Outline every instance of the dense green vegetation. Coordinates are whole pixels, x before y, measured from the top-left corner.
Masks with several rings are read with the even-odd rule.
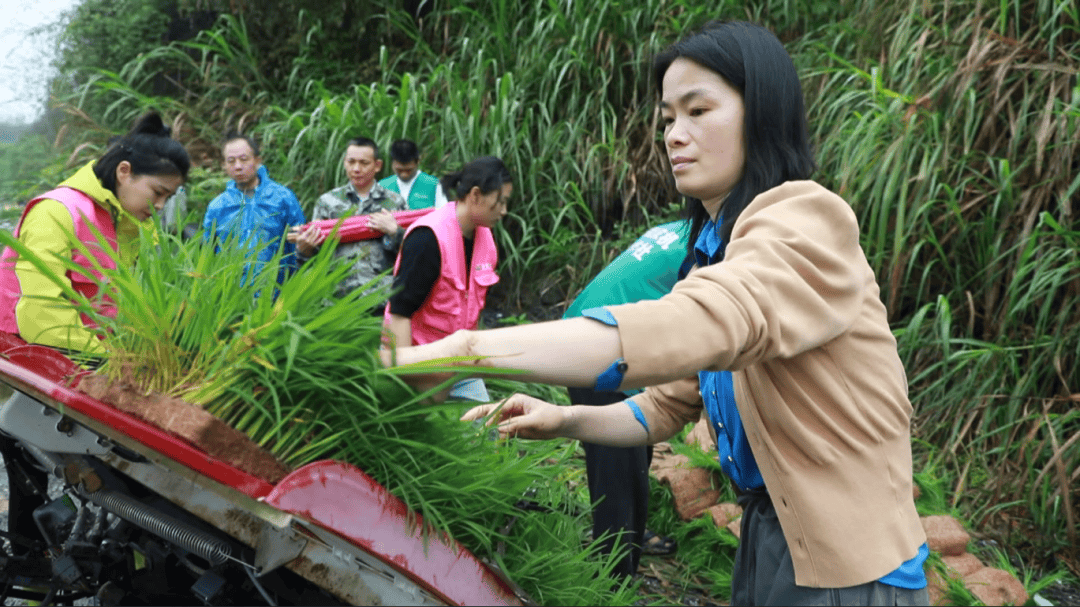
[[[42,141],[0,148],[2,166],[18,166],[18,188],[3,182],[3,196],[51,183],[63,168],[97,153],[108,135],[122,131],[150,106],[165,112],[196,160],[204,164],[190,183],[194,207],[207,202],[221,186],[216,142],[230,127],[250,130],[262,140],[270,175],[293,188],[309,210],[318,194],[344,181],[340,163],[343,141],[363,133],[383,142],[405,135],[421,143],[423,168],[439,173],[481,154],[500,154],[518,179],[511,215],[499,233],[504,278],[498,302],[513,313],[568,299],[648,222],[670,215],[677,200],[658,141],[649,58],[683,31],[710,18],[748,18],[770,26],[786,44],[803,76],[822,183],[845,196],[860,217],[866,251],[877,273],[908,371],[915,419],[917,471],[945,488],[943,505],[1019,554],[1029,567],[1080,571],[1080,305],[1080,229],[1076,217],[1080,191],[1080,9],[1073,0],[950,1],[762,0],[754,2],[507,0],[438,3],[420,20],[385,0],[356,1],[314,10],[288,0],[267,3],[181,2],[176,11],[222,11],[214,27],[187,41],[155,46],[123,63],[107,64],[72,90],[56,89],[68,117],[55,154],[32,160]]]

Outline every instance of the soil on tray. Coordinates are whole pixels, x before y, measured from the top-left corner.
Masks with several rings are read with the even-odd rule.
[[[155,393],[145,394],[127,382],[113,382],[101,375],[91,374],[82,377],[76,386],[77,390],[153,425],[160,429],[192,443],[212,457],[272,484],[278,482],[291,471],[281,462],[250,440],[247,435],[233,428],[201,408],[174,397],[170,397]]]

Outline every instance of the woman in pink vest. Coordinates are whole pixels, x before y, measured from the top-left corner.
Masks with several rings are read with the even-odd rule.
[[[49,272],[8,246],[0,256],[0,330],[29,342],[74,351],[98,353],[103,350],[92,320],[72,303],[71,291],[89,298],[97,311],[107,315],[116,313],[107,295],[100,291],[101,274],[94,265],[110,269],[121,263],[131,264],[136,250],[140,224],[151,225],[150,218],[185,181],[191,162],[183,146],[170,137],[170,131],[156,112],[142,116],[130,133],[113,143],[99,159],[87,164],[56,188],[29,201],[13,234]],[[70,267],[73,260],[78,269]]]
[[[392,338],[399,347],[433,342],[458,330],[475,328],[489,287],[499,281],[495,269],[498,256],[491,230],[507,212],[507,204],[513,188],[511,174],[498,157],[487,156],[475,159],[457,172],[446,175],[441,181],[444,191],[457,193],[456,200],[432,212],[408,227],[394,269],[394,294],[387,305],[385,319]]]

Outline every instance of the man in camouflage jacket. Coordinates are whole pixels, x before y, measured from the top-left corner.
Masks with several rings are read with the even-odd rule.
[[[383,165],[376,143],[367,138],[357,138],[349,141],[343,162],[350,182],[320,195],[313,212],[313,220],[335,219],[356,215],[371,215],[370,226],[384,233],[383,238],[345,243],[337,243],[334,256],[352,264],[353,270],[338,287],[337,294],[342,296],[364,285],[393,266],[404,232],[397,224],[390,212],[406,210],[406,201],[398,194],[390,191],[378,184],[376,178]],[[297,243],[298,256],[302,261],[316,252],[320,243],[313,233],[300,234]],[[388,273],[366,289],[365,293],[392,284],[392,276]]]

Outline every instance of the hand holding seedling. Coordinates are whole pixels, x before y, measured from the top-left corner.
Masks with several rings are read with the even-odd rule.
[[[379,353],[381,362],[384,367],[396,367],[404,379],[414,388],[420,391],[427,391],[447,383],[441,391],[432,395],[433,400],[442,401],[447,398],[452,387],[448,382],[455,376],[454,372],[447,369],[452,367],[459,371],[470,362],[463,362],[461,353],[465,347],[461,340],[466,332],[458,332],[445,339],[424,346],[410,347],[396,347],[392,334],[386,331]]]
[[[562,436],[561,430],[566,420],[567,414],[571,409],[558,406],[521,393],[515,394],[501,402],[477,406],[466,412],[460,419],[464,421],[472,421],[492,415],[486,425],[496,425],[501,438],[516,437],[528,439],[549,439]]]

